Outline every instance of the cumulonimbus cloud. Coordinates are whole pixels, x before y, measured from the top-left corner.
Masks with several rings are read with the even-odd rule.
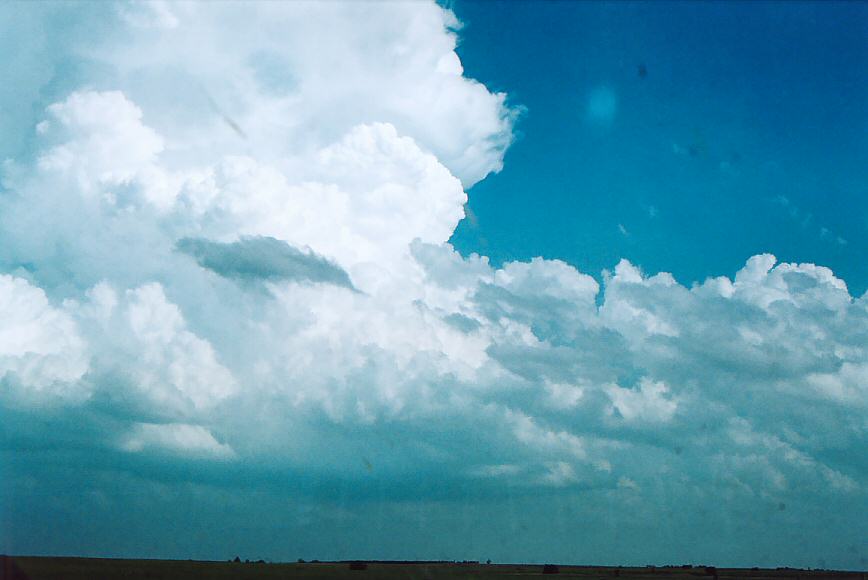
[[[624,260],[600,282],[562,261],[539,259],[493,267],[484,256],[461,257],[447,242],[462,216],[466,188],[501,167],[516,115],[501,95],[464,76],[455,49],[457,20],[434,4],[275,4],[243,6],[156,3],[89,7],[86,16],[118,30],[102,39],[70,34],[60,40],[63,58],[77,62],[68,92],[43,107],[14,159],[6,163],[0,205],[0,401],[8,418],[67,415],[85,435],[49,429],[3,430],[8,449],[37,440],[124,456],[131,471],[160,479],[148,456],[214,463],[229,469],[303,474],[301,480],[358,480],[368,461],[358,461],[359,441],[390,450],[377,466],[399,495],[444,493],[418,483],[418,473],[435,473],[498,493],[607,488],[622,498],[659,499],[658,478],[669,473],[668,485],[689,494],[698,485],[721,485],[747,503],[835,498],[864,503],[867,464],[856,456],[868,446],[868,297],[854,298],[830,270],[810,264],[781,264],[771,255],[752,256],[738,273],[686,287],[664,273],[649,276]],[[33,39],[29,54],[49,70],[59,65]],[[31,79],[7,99],[37,99],[39,84]]]

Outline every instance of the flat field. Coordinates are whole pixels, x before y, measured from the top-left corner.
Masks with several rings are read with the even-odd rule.
[[[482,579],[538,577],[596,580],[712,580],[736,579],[759,580],[865,580],[865,573],[786,569],[726,569],[667,567],[624,568],[580,566],[559,566],[556,573],[545,573],[542,565],[531,565],[419,562],[368,562],[363,570],[351,569],[349,562],[295,563],[246,563],[160,560],[136,560],[48,557],[1,557],[0,562],[0,580],[93,580],[112,579],[187,580],[225,579],[256,580],[337,578],[382,580],[397,579]]]

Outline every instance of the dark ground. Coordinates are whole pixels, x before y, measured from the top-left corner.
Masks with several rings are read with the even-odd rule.
[[[559,566],[556,574],[544,574],[542,565],[519,565],[424,562],[386,563],[369,562],[352,570],[349,562],[299,563],[243,563],[188,561],[31,557],[5,557],[0,557],[0,580],[92,580],[129,578],[158,580],[241,579],[312,579],[321,578],[384,579],[440,579],[459,578],[474,579],[544,576],[555,578],[579,578],[587,580],[607,580],[616,578],[626,580],[709,580],[738,579],[761,580],[865,580],[865,572],[844,572],[785,569],[770,570],[756,569],[730,569],[666,567],[624,568],[577,566]]]

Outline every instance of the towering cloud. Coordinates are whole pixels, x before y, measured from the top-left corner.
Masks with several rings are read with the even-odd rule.
[[[2,545],[11,552],[79,551],[74,540],[44,542],[14,506],[22,503],[72,529],[78,502],[107,522],[126,493],[142,493],[158,506],[189,492],[206,517],[223,488],[248,498],[290,489],[294,504],[354,510],[349,493],[365,507],[377,493],[386,510],[402,510],[411,502],[453,501],[452,518],[479,508],[459,503],[470,490],[558,507],[565,501],[590,519],[609,506],[603,525],[616,530],[663,519],[680,497],[686,510],[673,525],[691,534],[710,521],[729,522],[720,502],[748,511],[793,504],[805,507],[784,520],[745,530],[724,525],[706,533],[735,547],[730,554],[698,547],[696,555],[741,564],[782,553],[782,543],[762,533],[805,524],[824,505],[866,507],[868,432],[868,297],[852,298],[844,282],[823,266],[779,263],[770,255],[754,256],[738,273],[686,287],[664,273],[649,276],[625,260],[599,282],[562,261],[540,259],[494,267],[484,256],[461,257],[447,242],[464,213],[465,189],[501,167],[516,115],[501,95],[464,76],[455,48],[458,21],[434,3],[132,4],[1,6],[3,32],[14,25],[30,29],[8,70],[17,91],[0,91],[1,104],[32,118],[29,126],[4,118],[6,161],[0,203],[0,401],[4,472]],[[856,517],[842,508],[817,544],[839,565],[855,565],[863,555],[848,538]],[[85,552],[132,552],[91,530]],[[655,538],[648,538],[647,559],[672,557]],[[574,544],[567,542],[549,552],[561,558]],[[286,508],[286,518],[304,520],[295,508]],[[204,555],[223,557],[205,540]]]

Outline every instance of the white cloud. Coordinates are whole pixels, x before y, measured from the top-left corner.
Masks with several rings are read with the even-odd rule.
[[[175,417],[203,416],[237,391],[238,385],[231,372],[221,365],[211,344],[190,331],[180,309],[168,300],[161,284],[151,283],[125,291],[120,297],[109,284],[102,282],[87,292],[87,303],[70,304],[95,353],[91,371],[111,391],[124,389],[124,399],[138,407],[138,412],[150,416]]]
[[[546,466],[547,472],[539,479],[543,484],[556,487],[562,487],[574,482],[579,481],[573,468],[569,463],[563,462],[555,462]]]
[[[76,400],[87,393],[89,387],[81,381],[88,367],[88,359],[85,346],[74,320],[62,310],[51,305],[42,290],[33,286],[25,280],[7,275],[0,275],[0,364],[0,382],[24,399],[35,399],[45,403],[55,398]]]
[[[228,445],[219,443],[209,431],[201,426],[177,423],[171,424],[159,424],[139,423],[132,426],[131,430],[124,436],[120,443],[120,447],[125,451],[133,453],[156,450],[195,456],[218,458],[232,458],[236,454]]]
[[[509,464],[498,464],[496,465],[483,465],[475,467],[469,470],[470,474],[475,477],[499,477],[516,475],[523,470],[520,466]]]
[[[546,429],[537,425],[533,418],[517,411],[506,411],[506,418],[512,424],[515,438],[520,442],[531,447],[536,451],[543,453],[553,453],[564,454],[579,459],[585,459],[587,455],[586,446],[582,439],[566,431],[555,431]]]
[[[581,387],[568,384],[558,383],[546,382],[545,387],[548,392],[549,398],[549,403],[553,408],[560,409],[567,409],[576,407],[580,403],[585,391]]]
[[[749,396],[786,396],[798,401],[865,406],[860,370],[867,363],[859,339],[866,309],[827,268],[779,263],[770,255],[752,257],[733,280],[721,277],[687,289],[664,272],[650,277],[625,260],[607,277],[601,307],[597,281],[562,262],[539,259],[493,268],[483,257],[462,258],[444,243],[459,217],[465,193],[438,160],[385,124],[356,127],[345,138],[306,157],[323,166],[308,173],[329,181],[292,183],[278,166],[266,166],[251,158],[223,157],[212,167],[178,165],[159,135],[142,123],[142,111],[120,93],[77,93],[48,112],[65,131],[48,142],[30,177],[21,165],[12,183],[34,197],[6,199],[11,213],[44,211],[49,201],[78,204],[103,225],[99,231],[62,224],[45,233],[66,245],[66,268],[87,264],[91,277],[106,280],[76,291],[48,276],[43,281],[68,302],[58,317],[74,353],[84,351],[72,319],[76,319],[95,357],[90,368],[78,354],[71,365],[28,380],[39,386],[50,380],[77,383],[89,367],[94,381],[80,381],[82,392],[124,389],[137,412],[149,416],[224,419],[226,436],[243,443],[249,436],[232,428],[269,396],[288,416],[303,419],[320,409],[334,422],[370,426],[386,419],[412,424],[442,414],[466,419],[480,413],[509,427],[493,431],[525,447],[526,470],[540,468],[533,454],[546,456],[549,466],[588,464],[594,470],[642,480],[617,458],[622,447],[643,432],[674,435],[688,428],[675,412],[684,406],[685,417],[709,402],[723,413],[767,415],[749,407]],[[266,282],[267,292],[226,280],[215,285],[210,272],[175,250],[180,236],[192,233],[224,240],[265,233],[334,257],[347,268],[354,285],[311,286],[277,278]],[[6,235],[11,256],[35,258],[41,272],[58,267],[55,254],[32,252],[31,240],[14,228]],[[246,305],[242,311],[224,314],[221,299],[198,305],[192,288],[209,289]],[[154,175],[177,188],[154,204],[146,192]],[[163,284],[146,280],[124,288],[132,271],[167,280],[179,302],[169,301]],[[127,192],[136,202],[120,208],[110,193],[133,182],[142,185]],[[492,440],[494,460],[515,461],[503,442]],[[26,375],[20,354],[7,354],[6,370]],[[147,270],[126,263],[128,253],[149,257]],[[33,349],[43,357],[59,350],[46,338]],[[622,387],[624,373],[641,374],[635,388]],[[124,228],[133,217],[143,236],[131,238]],[[558,485],[579,481],[557,466]],[[100,106],[110,112],[113,123],[95,122]],[[202,337],[189,329],[185,311],[193,313]],[[21,282],[49,310],[43,291]],[[100,248],[116,259],[94,260],[91,250]],[[850,437],[864,438],[864,425],[853,425]],[[114,166],[111,151],[130,145]],[[823,448],[822,435],[815,435],[813,452]]]
[[[63,174],[62,180],[76,184],[79,194],[86,196],[101,196],[103,202],[122,208],[133,200],[124,199],[124,192],[130,190],[160,209],[167,209],[173,202],[174,194],[165,171],[156,166],[156,158],[164,148],[163,140],[155,131],[142,123],[142,111],[119,91],[99,92],[74,92],[64,101],[47,107],[48,119],[38,125],[39,134],[53,145],[39,160],[39,167],[47,172],[57,172]]]
[[[460,183],[433,155],[423,152],[411,138],[399,136],[392,125],[381,123],[354,127],[339,142],[315,152],[308,164],[306,182],[289,182],[292,173],[283,173],[276,167],[261,164],[249,157],[228,157],[181,195],[188,203],[180,205],[180,212],[192,208],[195,213],[183,215],[183,219],[194,219],[199,233],[222,239],[232,239],[240,235],[270,236],[301,246],[308,246],[318,253],[332,258],[347,269],[367,262],[393,268],[407,255],[409,243],[417,238],[432,243],[445,243],[461,218],[466,197]]]
[[[433,4],[336,5],[316,3],[295,3],[292,9],[260,3],[254,10],[230,4],[207,7],[191,3],[137,8],[123,12],[150,13],[172,26],[133,27],[122,45],[97,43],[91,55],[113,69],[113,82],[153,114],[157,130],[186,150],[185,154],[207,162],[216,149],[228,154],[246,154],[269,163],[279,162],[287,148],[302,150],[335,142],[354,126],[381,121],[395,126],[399,134],[412,135],[468,186],[500,168],[504,151],[512,139],[511,126],[515,113],[504,106],[505,94],[491,94],[483,85],[462,76],[460,63],[455,52],[455,16]],[[243,139],[223,121],[223,115],[243,130],[248,139]],[[173,96],[155,91],[156,84],[173,86]],[[223,22],[233,22],[231,34],[225,29]]]
[[[133,372],[137,386],[145,392],[159,407],[191,404],[193,409],[200,410],[211,406],[231,395],[236,389],[235,381],[230,372],[218,363],[211,345],[186,329],[185,322],[177,306],[168,302],[160,284],[150,284],[125,293],[127,304],[122,316],[121,332],[133,342],[130,354],[136,362],[125,361],[128,365],[118,371]]]
[[[179,24],[179,20],[175,15],[170,4],[160,0],[149,0],[147,1],[124,4],[118,7],[118,11],[123,19],[131,26],[145,28],[160,28],[169,29],[176,28]]]
[[[677,408],[677,402],[666,397],[668,390],[665,384],[661,382],[654,382],[644,377],[640,382],[638,390],[628,389],[613,385],[606,389],[612,401],[612,409],[627,421],[640,420],[655,422],[665,422],[671,420]]]
[[[120,450],[144,477],[161,478],[148,456],[233,460],[238,471],[349,481],[361,474],[386,474],[395,489],[417,493],[420,473],[449,479],[438,494],[467,477],[496,491],[513,486],[567,494],[581,486],[629,494],[651,512],[669,497],[734,494],[740,502],[865,498],[866,465],[854,459],[868,443],[866,376],[868,361],[868,297],[855,298],[829,269],[809,264],[779,264],[772,255],[753,256],[739,272],[686,287],[665,272],[649,276],[624,259],[600,283],[561,260],[536,259],[493,266],[485,256],[462,257],[447,242],[463,214],[466,187],[500,167],[514,116],[500,96],[462,75],[451,13],[431,4],[276,4],[242,7],[231,4],[130,5],[112,13],[119,29],[103,38],[73,39],[66,52],[96,75],[90,84],[74,87],[45,108],[34,150],[6,166],[0,204],[0,283],[0,404],[37,410],[45,398],[67,403],[79,447]],[[607,124],[614,119],[618,101],[608,88],[588,111]],[[62,447],[70,433],[47,429],[37,435]],[[247,259],[266,244],[275,254]]]

